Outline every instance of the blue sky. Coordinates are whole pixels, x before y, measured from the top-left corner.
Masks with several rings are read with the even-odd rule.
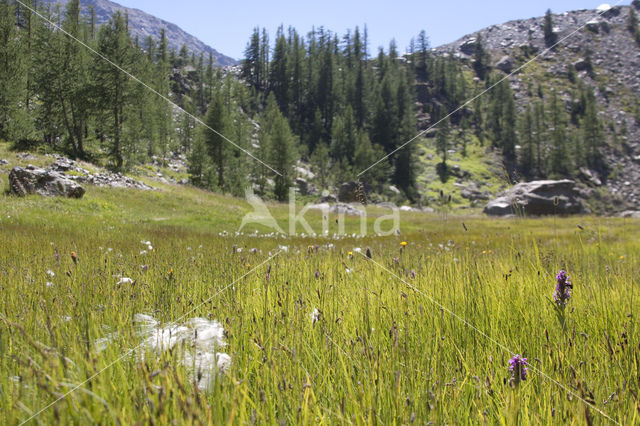
[[[517,1],[495,0],[476,1],[356,0],[326,0],[304,1],[286,0],[276,1],[254,0],[225,1],[185,0],[173,1],[159,0],[114,0],[122,5],[139,9],[176,24],[222,53],[237,59],[241,58],[251,32],[255,26],[266,27],[272,35],[280,24],[294,27],[304,35],[314,26],[321,26],[343,35],[348,28],[368,26],[371,52],[375,52],[379,46],[387,47],[391,39],[395,39],[400,50],[404,50],[408,46],[410,39],[423,29],[427,32],[434,47],[457,39],[464,35],[488,26],[515,19],[523,19],[543,15],[549,7],[556,13],[579,9],[594,9],[605,1],[599,0],[567,0]],[[620,4],[630,4],[626,0]]]

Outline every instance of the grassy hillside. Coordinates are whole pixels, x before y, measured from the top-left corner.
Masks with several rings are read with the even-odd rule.
[[[639,331],[634,316],[640,306],[637,288],[639,221],[582,217],[502,220],[439,215],[402,214],[402,236],[353,238],[259,238],[233,234],[244,213],[251,210],[245,201],[148,180],[158,191],[119,190],[89,187],[84,200],[3,197],[0,207],[0,365],[0,417],[9,425],[37,416],[33,423],[170,423],[402,423],[606,423],[604,414],[623,424],[637,424],[640,407]],[[557,270],[566,268],[575,287],[565,311],[556,310],[552,301]],[[507,361],[517,353],[528,358],[529,372],[521,384],[511,384]],[[287,206],[271,206],[276,217],[285,225]],[[359,230],[357,218],[350,218],[347,233]],[[308,213],[314,227],[322,220],[319,213]],[[225,330],[213,340],[208,333]],[[367,246],[373,259],[363,256]],[[215,340],[215,348],[202,345]],[[596,406],[587,410],[584,400]]]

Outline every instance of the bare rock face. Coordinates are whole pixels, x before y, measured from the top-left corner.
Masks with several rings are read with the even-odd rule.
[[[317,195],[318,191],[316,187],[311,183],[309,183],[306,179],[302,178],[296,178],[295,182],[297,187],[300,194],[304,196],[311,195]]]
[[[499,197],[489,202],[484,209],[484,213],[491,216],[502,216],[522,213],[526,215],[549,215],[558,214],[563,215],[584,213],[586,211],[579,197],[579,193],[575,188],[575,182],[571,180],[545,180],[520,183],[505,192]]]
[[[461,44],[459,48],[461,52],[465,54],[470,56],[474,54],[476,49],[476,38],[474,37],[475,38],[470,38],[466,40]]]
[[[496,69],[497,68],[504,72],[508,74],[509,73],[513,70],[514,64],[514,60],[509,56],[503,56],[496,65]]]
[[[26,168],[18,167],[13,168],[9,175],[10,191],[13,195],[24,196],[31,194],[38,194],[44,196],[60,196],[77,199],[82,198],[85,193],[84,188],[61,173],[51,170],[46,170],[29,165]]]

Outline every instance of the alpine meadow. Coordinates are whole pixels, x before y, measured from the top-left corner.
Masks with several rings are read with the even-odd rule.
[[[105,0],[0,0],[0,421],[0,425],[79,424],[124,425],[345,424],[640,425],[640,244],[640,1],[553,13],[571,3],[542,5],[541,16],[499,23],[434,47],[426,30],[418,31],[404,47],[392,39],[386,47],[372,46],[373,27],[365,22],[338,34],[339,19],[299,29],[294,11],[274,24],[271,14],[247,33],[243,59],[234,60],[172,23],[145,12]],[[427,16],[431,6],[403,0],[396,6]],[[207,14],[212,6],[193,0],[173,7]],[[234,9],[260,6],[251,0],[247,4],[216,6],[219,21]],[[385,14],[384,8],[357,0],[370,13]],[[408,30],[390,19],[390,24],[403,37]],[[464,4],[438,5],[466,13]]]

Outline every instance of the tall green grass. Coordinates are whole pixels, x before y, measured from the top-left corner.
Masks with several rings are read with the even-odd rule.
[[[38,415],[31,423],[100,424],[287,423],[404,424],[408,423],[575,424],[610,422],[583,399],[621,424],[638,424],[640,381],[640,337],[637,323],[640,222],[628,220],[587,218],[497,220],[416,215],[403,216],[403,235],[384,238],[337,239],[307,238],[268,239],[217,235],[223,229],[233,231],[248,208],[234,200],[190,190],[152,193],[91,189],[83,201],[6,198],[0,208],[0,412],[3,425],[23,422],[79,384],[85,384]],[[181,357],[190,347],[140,357],[130,352],[142,342],[132,318],[139,313],[149,314],[163,323],[194,317],[217,319],[224,327],[231,365],[208,391],[199,391]],[[575,288],[566,311],[566,325],[562,328],[551,301],[558,269],[567,269]],[[515,388],[509,384],[508,358],[521,353],[541,375],[531,370],[526,380]],[[506,348],[507,352],[430,301],[429,296]],[[106,349],[99,352],[96,340],[113,335]],[[289,248],[253,271],[281,245]],[[370,248],[375,263],[353,250]],[[154,249],[142,255],[143,241],[150,240]],[[134,283],[115,285],[121,277],[130,277]],[[277,207],[276,216],[282,219],[287,208]],[[315,308],[320,313],[314,326],[311,315]],[[210,298],[233,282],[233,287]],[[346,228],[358,229],[354,220]],[[316,225],[322,218],[310,215]]]

